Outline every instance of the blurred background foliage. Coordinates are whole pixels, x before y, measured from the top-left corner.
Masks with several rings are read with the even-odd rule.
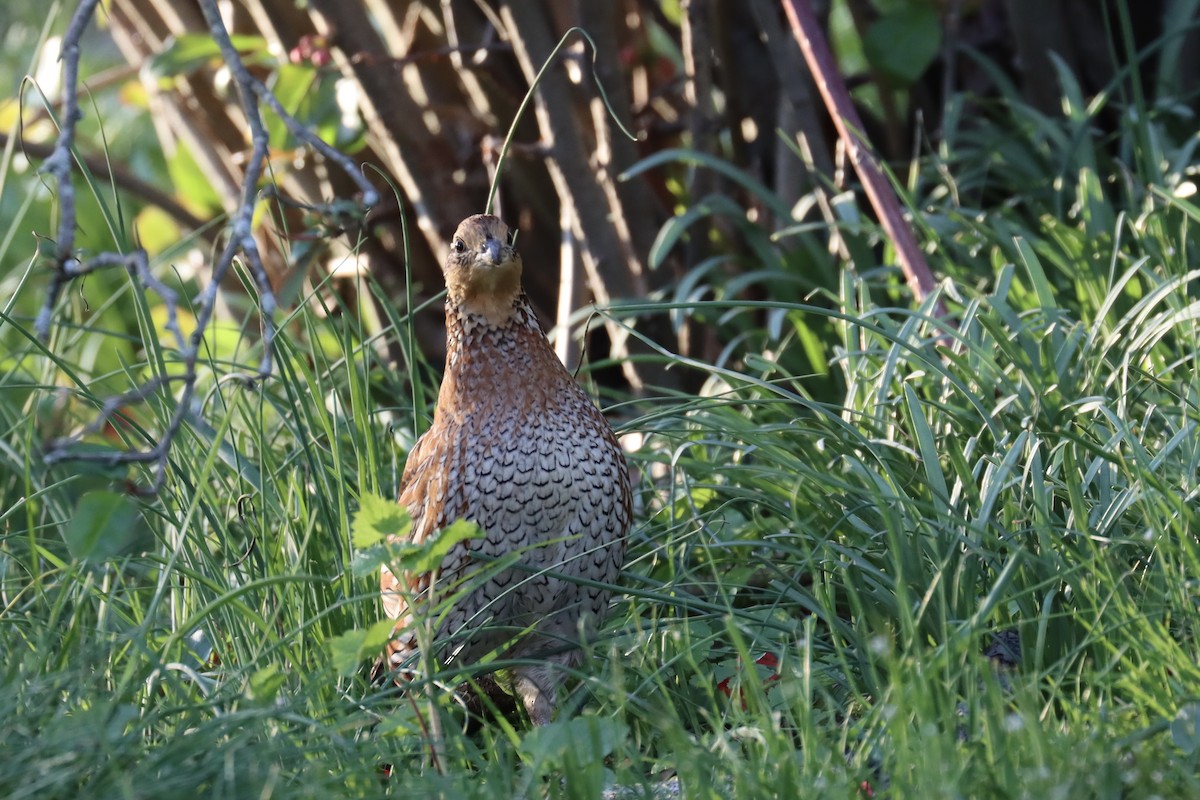
[[[588,303],[630,299],[816,299],[836,291],[842,270],[884,271],[892,300],[904,302],[886,250],[852,192],[854,182],[779,5],[768,0],[671,2],[309,2],[241,0],[222,4],[237,46],[290,112],[363,164],[386,198],[356,231],[332,231],[303,210],[263,199],[257,219],[260,243],[276,290],[286,305],[304,297],[365,318],[377,333],[388,318],[378,295],[361,290],[368,274],[403,314],[409,280],[418,304],[440,291],[440,251],[460,219],[482,209],[500,142],[535,72],[566,29],[582,25],[597,43],[593,55],[577,37],[546,76],[534,110],[520,124],[500,188],[499,211],[520,229],[530,293],[570,364],[578,360]],[[1144,192],[1134,185],[1101,182],[1109,164],[1079,164],[1078,136],[1096,141],[1086,152],[1108,163],[1129,163],[1121,128],[1144,130],[1127,109],[1141,106],[1182,142],[1191,127],[1197,76],[1193,1],[1046,3],[1018,0],[840,0],[817,4],[872,141],[889,163],[921,222],[929,250],[971,246],[939,238],[937,228],[999,202],[1039,208],[1029,191],[1051,194],[1063,214],[1086,213],[1088,196]],[[78,148],[111,212],[83,193],[80,246],[92,253],[138,241],[187,287],[204,281],[224,214],[234,207],[247,143],[235,92],[196,7],[185,0],[111,0],[84,40],[84,120]],[[11,2],[4,7],[3,82],[9,93],[0,108],[6,158],[0,274],[5,294],[43,281],[32,236],[49,236],[53,209],[36,168],[53,143],[58,81],[55,44],[68,8]],[[721,362],[741,337],[797,336],[806,346],[788,349],[789,372],[810,376],[809,390],[828,396],[839,388],[819,351],[831,328],[811,321],[782,325],[750,312],[710,318],[698,312],[639,319],[638,332],[672,351]],[[280,194],[307,204],[354,194],[348,180],[298,144],[269,112],[272,181]],[[96,275],[74,297],[73,321],[133,335],[122,275]],[[606,385],[695,389],[694,376],[630,360],[599,374]],[[587,328],[592,361],[647,351],[612,321]],[[436,303],[417,318],[420,347],[438,361],[440,316]],[[1075,136],[1009,137],[1006,131],[1050,128],[1062,114],[1078,121]],[[100,374],[132,354],[133,339],[96,352]],[[638,135],[636,144],[623,137],[601,105],[595,79],[606,88],[616,117]],[[947,277],[978,285],[990,277],[951,257]],[[249,307],[232,284],[221,316],[237,325]],[[37,292],[26,291],[12,311],[27,318],[38,304]],[[400,346],[385,338],[390,362],[405,363]],[[1081,165],[1093,179],[1072,193]],[[1150,165],[1179,177],[1181,164]]]

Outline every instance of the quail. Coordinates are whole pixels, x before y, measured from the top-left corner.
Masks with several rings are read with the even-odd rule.
[[[461,518],[478,526],[477,536],[456,543],[433,572],[417,574],[383,571],[381,585],[385,613],[397,622],[384,659],[393,673],[412,664],[417,651],[416,612],[440,591],[453,600],[433,626],[438,662],[446,666],[470,666],[491,653],[512,662],[512,687],[534,725],[550,722],[565,674],[580,662],[579,638],[595,631],[606,615],[611,587],[623,566],[631,513],[631,490],[627,463],[609,423],[553,352],[521,286],[522,262],[504,222],[492,215],[474,215],[459,224],[445,261],[447,350],[444,374],[431,427],[409,451],[397,501],[408,509],[412,522],[410,541],[420,543]]]

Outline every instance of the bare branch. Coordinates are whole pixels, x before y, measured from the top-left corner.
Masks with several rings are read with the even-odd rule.
[[[267,104],[282,121],[291,133],[312,147],[343,170],[355,183],[362,193],[362,206],[369,207],[376,205],[380,201],[377,191],[366,179],[362,173],[348,157],[322,140],[285,111],[277,98],[261,81],[249,74],[239,62],[247,83],[242,84],[239,76],[239,84],[248,88],[261,101]],[[235,49],[232,54],[237,57]]]
[[[147,253],[141,247],[129,254],[101,253],[83,263],[74,253],[75,198],[71,175],[76,126],[80,116],[77,99],[79,42],[100,0],[81,0],[62,43],[62,57],[64,65],[63,118],[56,145],[42,168],[57,180],[60,209],[60,221],[54,259],[54,274],[35,324],[37,335],[47,339],[56,304],[66,283],[92,272],[113,267],[124,267],[143,289],[158,293],[167,309],[166,329],[172,336],[183,366],[182,374],[160,375],[118,396],[106,399],[96,416],[81,432],[47,443],[44,457],[48,465],[68,459],[114,463],[152,463],[157,467],[152,485],[136,490],[150,495],[162,487],[169,450],[191,410],[197,382],[197,365],[204,335],[215,311],[219,285],[239,256],[258,287],[263,350],[257,373],[251,381],[264,379],[272,373],[275,299],[253,231],[253,217],[268,153],[268,136],[259,108],[260,101],[270,107],[296,136],[343,170],[361,191],[364,206],[377,204],[379,195],[350,159],[330,147],[290,116],[263,83],[249,73],[229,37],[214,0],[197,0],[210,32],[238,86],[242,109],[250,133],[251,153],[246,160],[239,203],[228,223],[228,239],[212,270],[210,281],[197,298],[196,323],[190,337],[185,337],[178,324],[179,296],[150,272]],[[104,454],[76,452],[75,445],[99,430],[127,405],[141,403],[175,383],[182,387],[161,438],[149,449]],[[334,201],[315,210],[338,218],[348,215],[347,203]]]
[[[274,331],[275,300],[253,232],[252,223],[258,188],[267,155],[269,138],[256,102],[255,79],[250,75],[230,39],[214,0],[198,0],[201,10],[226,63],[238,85],[244,114],[250,130],[252,149],[243,178],[241,203],[231,218],[229,240],[215,265],[209,284],[201,295],[200,308],[192,341],[193,351],[188,352],[189,371],[193,370],[199,343],[214,310],[218,287],[239,252],[243,255],[260,294],[260,309],[263,326],[264,350],[258,373],[265,378],[270,374]],[[184,387],[189,400],[194,386],[194,381]],[[288,117],[280,108],[278,113],[283,117]]]
[[[71,178],[71,166],[76,124],[81,117],[77,93],[80,40],[100,0],[81,0],[63,38],[60,56],[63,62],[63,111],[59,134],[54,150],[41,169],[57,181],[60,216],[55,257],[55,274],[48,289],[46,302],[35,321],[35,331],[42,340],[47,339],[52,311],[65,284],[73,278],[68,270],[79,261],[73,255],[76,220],[74,187]]]

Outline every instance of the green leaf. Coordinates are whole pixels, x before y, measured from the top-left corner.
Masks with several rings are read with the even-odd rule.
[[[440,566],[447,553],[458,543],[482,535],[479,526],[466,520],[460,519],[433,535],[421,545],[401,554],[400,567],[406,571],[421,573],[430,571]]]
[[[667,221],[660,230],[648,256],[650,269],[658,269],[666,259],[672,249],[696,221],[712,216],[722,214],[732,217],[745,216],[745,211],[730,198],[715,194],[699,201],[682,213]],[[700,232],[692,235],[707,235],[709,228],[706,224]]]
[[[607,717],[584,716],[556,722],[536,728],[525,737],[521,744],[521,753],[539,770],[549,770],[568,761],[576,763],[601,763],[614,752],[617,742],[625,737],[625,727],[621,722]]]
[[[457,544],[465,540],[481,535],[479,526],[465,520],[456,521],[418,545],[407,540],[412,522],[402,507],[388,502],[385,509],[380,498],[363,495],[364,504],[355,518],[352,535],[356,550],[351,563],[351,573],[358,578],[375,573],[381,566],[387,566],[397,573],[424,573],[439,567],[448,552]]]
[[[127,552],[136,541],[143,523],[138,507],[128,495],[105,490],[86,492],[76,504],[74,514],[63,533],[64,539],[72,556],[78,560],[99,563]]]
[[[367,634],[367,630],[353,629],[329,639],[328,644],[332,664],[339,675],[346,676],[354,673],[358,668],[360,661],[360,657]]]
[[[903,385],[904,398],[910,421],[920,456],[927,484],[932,494],[932,501],[940,514],[948,517],[952,512],[948,504],[950,495],[941,465],[937,447],[937,441],[927,420],[918,395],[908,382]]]
[[[884,15],[871,25],[863,38],[864,52],[870,64],[887,78],[901,86],[907,86],[916,81],[934,61],[940,48],[941,26],[937,10],[929,2],[911,2]]]
[[[284,684],[287,677],[276,665],[272,664],[255,671],[250,677],[246,692],[247,697],[259,703],[265,704],[272,702]]]
[[[652,154],[638,162],[620,175],[618,179],[624,182],[650,170],[666,164],[681,164],[686,166],[707,168],[729,179],[758,198],[774,214],[783,219],[790,219],[792,214],[791,206],[764,184],[745,171],[738,168],[726,160],[706,153],[682,148],[669,148]]]
[[[170,183],[174,188],[174,196],[180,199],[184,206],[201,217],[222,213],[222,196],[213,186],[212,178],[198,163],[187,146],[179,146],[167,161],[167,167],[170,177]]]
[[[393,548],[381,544],[362,549],[356,549],[351,560],[351,572],[354,577],[365,577],[370,576],[377,572],[381,567],[390,565],[393,559]]]
[[[673,508],[673,519],[680,520],[687,518],[694,512],[700,512],[718,496],[716,490],[710,487],[695,487],[691,491],[680,496],[676,501]]]
[[[174,37],[167,47],[150,59],[144,67],[146,76],[156,81],[160,81],[189,73],[210,62],[221,60],[222,56],[218,45],[210,34],[186,33]],[[230,39],[235,49],[241,54],[258,53],[265,56],[268,51],[266,40],[262,36],[242,35],[232,35]],[[252,64],[259,59],[251,59]]]
[[[373,653],[382,650],[391,638],[395,625],[395,621],[391,619],[381,619],[366,630],[362,645],[364,653]]]
[[[1057,307],[1054,291],[1043,266],[1031,244],[1025,238],[1016,238],[1015,243],[1025,264],[1035,291],[1040,309],[1053,309]]]
[[[407,536],[411,526],[411,520],[406,510],[398,504],[375,495],[363,494],[360,498],[360,506],[352,524],[352,543],[356,548],[365,549],[381,543],[391,536],[402,538]]]
[[[1181,708],[1170,726],[1172,740],[1175,745],[1187,755],[1195,753],[1200,747],[1200,704],[1192,703]]]
[[[367,655],[381,652],[390,638],[395,622],[390,619],[382,619],[366,629],[353,629],[330,639],[328,643],[332,665],[342,677],[353,674]]]
[[[276,72],[276,76],[271,88],[285,111],[294,116],[300,116],[298,112],[301,105],[313,91],[317,73],[311,66],[303,66],[291,64],[281,64]],[[273,113],[265,117],[270,146],[274,149],[282,149],[293,145],[290,140],[290,133],[282,119]]]

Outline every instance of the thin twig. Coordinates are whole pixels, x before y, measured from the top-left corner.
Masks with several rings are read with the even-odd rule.
[[[499,178],[515,135],[516,130],[545,75],[555,62],[558,55],[573,34],[579,34],[590,46],[592,57],[592,75],[596,89],[611,118],[623,134],[632,141],[637,141],[637,137],[626,128],[608,102],[603,86],[595,74],[594,64],[597,52],[594,42],[588,33],[581,28],[572,27],[561,36],[558,42],[546,57],[533,79],[514,116],[497,158],[497,166],[489,191],[484,211],[490,214],[498,187]],[[509,41],[515,51],[519,49],[517,43]],[[518,51],[518,59],[522,55]]]
[[[186,417],[192,413],[198,375],[197,366],[205,332],[215,312],[218,287],[240,255],[259,292],[263,353],[254,380],[266,379],[272,371],[276,303],[253,231],[253,217],[268,153],[268,136],[258,105],[264,102],[284,122],[289,131],[342,169],[360,189],[364,206],[377,204],[379,195],[352,161],[312,134],[287,112],[264,84],[250,74],[230,40],[214,0],[197,0],[212,36],[236,81],[251,140],[251,155],[246,159],[240,201],[228,224],[228,239],[212,270],[211,278],[196,300],[195,326],[189,338],[183,335],[178,320],[179,296],[151,273],[147,254],[141,247],[126,255],[107,251],[82,263],[74,252],[76,218],[74,189],[71,177],[76,124],[81,116],[77,99],[79,42],[100,0],[81,0],[63,39],[63,116],[59,137],[42,170],[57,180],[60,216],[51,283],[35,324],[37,335],[46,340],[57,302],[65,285],[76,278],[105,268],[124,267],[143,289],[159,294],[169,314],[165,327],[174,340],[183,368],[181,374],[159,375],[103,403],[95,418],[79,433],[47,443],[44,458],[49,465],[64,460],[96,461],[110,464],[155,463],[155,480],[147,488],[135,487],[136,492],[152,495],[162,487],[170,449]],[[162,436],[148,449],[108,453],[78,452],[74,446],[99,430],[127,405],[141,403],[175,383],[182,387]],[[316,208],[329,216],[344,217],[348,212],[347,203],[334,201]]]
[[[243,177],[241,200],[230,221],[229,239],[214,269],[209,283],[202,294],[192,345],[197,351],[204,331],[214,311],[218,287],[239,252],[243,255],[260,294],[260,310],[263,327],[263,354],[259,369],[260,376],[265,378],[271,373],[273,348],[275,299],[253,232],[252,224],[258,189],[268,151],[269,138],[256,101],[258,81],[250,75],[229,37],[214,0],[199,0],[201,11],[220,50],[224,61],[238,84],[242,107],[250,132],[252,149]],[[281,108],[275,112],[283,118],[289,117]]]
[[[59,133],[53,153],[43,164],[42,171],[52,176],[57,182],[60,215],[54,263],[55,272],[47,291],[47,299],[35,322],[35,331],[42,340],[47,338],[53,309],[63,288],[73,277],[69,270],[79,262],[73,254],[76,223],[74,186],[71,180],[71,166],[76,125],[81,116],[77,93],[80,40],[100,0],[81,0],[62,40],[60,56],[63,62],[63,112]]]
[[[354,54],[351,58],[351,63],[363,63],[374,66],[387,65],[398,67],[425,62],[435,62],[443,58],[451,58],[465,54],[473,55],[482,52],[511,52],[511,46],[504,42],[482,42],[474,45],[454,45],[417,51],[403,56],[383,57],[368,53]],[[461,68],[461,58],[456,68]]]
[[[864,128],[835,64],[828,45],[808,0],[784,0],[784,7],[795,38],[800,47],[840,138],[844,143],[869,200],[894,247],[902,270],[917,303],[921,303],[936,287],[936,283],[891,187],[883,175],[869,146],[862,134]],[[941,317],[944,313],[940,302],[935,313]]]
[[[283,108],[279,100],[265,85],[246,70],[234,48],[229,44],[230,51],[226,54],[223,43],[222,50],[227,62],[232,67],[232,63],[228,61],[230,53],[235,58],[243,75],[238,77],[239,85],[246,87],[261,101],[265,103],[282,120],[289,131],[335,164],[353,181],[362,193],[361,203],[365,207],[370,207],[379,203],[378,191],[368,182],[360,169],[345,155],[325,142],[300,123]],[[212,0],[201,0],[203,8]],[[226,33],[225,45],[229,43]],[[245,83],[241,83],[244,76]]]

